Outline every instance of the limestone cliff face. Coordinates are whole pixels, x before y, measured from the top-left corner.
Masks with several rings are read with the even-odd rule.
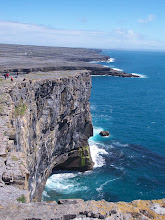
[[[14,145],[10,146],[9,151],[14,152],[12,151],[22,152],[25,158],[26,168],[25,176],[26,186],[30,195],[30,201],[39,201],[47,179],[51,173],[53,168],[57,167],[61,169],[74,169],[83,171],[84,170],[92,169],[93,163],[90,155],[90,151],[88,143],[88,139],[93,133],[92,123],[89,102],[91,87],[91,80],[89,72],[83,72],[79,74],[68,75],[54,78],[52,74],[48,79],[45,75],[37,76],[41,79],[27,80],[16,84],[9,92],[13,102],[13,108],[11,124],[14,131],[13,137]]]

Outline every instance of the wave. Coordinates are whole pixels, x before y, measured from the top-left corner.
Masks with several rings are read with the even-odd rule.
[[[82,186],[79,182],[78,184],[77,178],[83,174],[79,172],[75,173],[70,173],[64,172],[66,173],[60,173],[54,174],[51,176],[49,178],[46,183],[45,188],[48,190],[53,190],[59,193],[64,194],[69,194],[73,192],[75,192],[87,190],[87,186]]]
[[[134,73],[130,73],[133,75],[138,76],[141,78],[148,78],[146,75]]]
[[[104,130],[104,129],[100,127],[95,127],[94,125],[93,130],[93,136],[95,136],[99,134],[100,132]]]
[[[109,58],[107,61],[107,63],[114,62],[115,62],[115,58]]]
[[[92,110],[96,110],[97,106],[96,108],[96,105],[90,104],[90,109]]]
[[[44,190],[42,194],[42,200],[43,202],[43,197],[45,197],[50,198],[50,197],[46,191]]]
[[[110,75],[90,75],[93,77],[97,77],[108,76],[112,76]]]
[[[115,68],[111,68],[114,70],[120,71],[123,72],[123,69]]]
[[[102,145],[95,142],[97,141],[95,141],[97,138],[99,134],[103,129],[104,131],[104,129],[100,127],[95,127],[94,125],[93,132],[93,138],[92,136],[89,140],[89,143],[91,154],[92,159],[94,163],[94,168],[99,167],[101,167],[105,165],[105,161],[102,155],[104,155],[109,154],[103,149],[98,147],[100,146],[97,145]]]
[[[103,149],[98,148],[97,144],[94,142],[90,141],[89,144],[90,146],[91,156],[94,163],[94,168],[99,167],[101,167],[105,165],[106,164],[105,160],[102,155],[105,155],[109,153],[107,152]]]
[[[113,141],[113,143],[111,143],[115,146],[122,147],[128,147],[130,145],[126,144],[123,144],[117,141]]]
[[[95,190],[99,192],[102,191],[104,186],[111,182],[112,182],[121,178],[122,177],[117,177],[119,178],[115,178],[111,180],[106,181],[105,183],[101,184],[99,188],[95,188],[97,189]]]

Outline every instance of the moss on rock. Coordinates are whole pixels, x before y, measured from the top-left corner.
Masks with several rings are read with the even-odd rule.
[[[80,148],[81,162],[81,167],[85,167],[88,166],[90,159],[90,157],[89,146],[85,146],[81,148]]]

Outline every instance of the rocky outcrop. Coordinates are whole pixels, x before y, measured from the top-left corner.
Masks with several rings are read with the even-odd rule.
[[[74,169],[82,171],[92,169],[93,163],[90,155],[90,151],[88,143],[88,139],[93,133],[89,102],[91,86],[91,79],[88,71],[81,71],[77,72],[49,73],[28,74],[23,82],[24,77],[20,77],[13,82],[3,81],[9,84],[6,88],[6,92],[10,101],[10,113],[8,113],[8,126],[3,136],[8,139],[5,148],[1,147],[5,153],[3,160],[4,168],[1,174],[1,184],[9,184],[16,185],[29,191],[29,201],[40,201],[42,193],[47,179],[55,167],[62,169]]]
[[[84,202],[81,198],[76,200],[61,200],[58,203],[54,202],[48,202],[23,204],[21,203],[13,206],[11,205],[3,206],[5,205],[0,204],[0,219],[8,219],[21,220],[25,219],[32,220],[51,220],[55,219],[62,220],[68,220],[72,219],[83,220],[97,219],[116,220],[131,220],[135,219],[140,220],[149,220],[151,219],[156,220],[160,219],[160,220],[165,218],[165,199],[159,200],[144,201],[140,200],[134,201],[129,203],[123,202],[114,203],[110,202],[106,202],[105,200],[97,201],[88,201]]]
[[[99,134],[102,136],[109,136],[110,135],[109,131],[105,130],[107,131],[101,131]]]

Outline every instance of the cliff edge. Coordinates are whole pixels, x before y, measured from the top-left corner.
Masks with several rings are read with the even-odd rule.
[[[28,201],[40,201],[45,184],[47,179],[51,173],[53,168],[72,170],[78,170],[83,171],[92,169],[93,163],[90,155],[90,151],[88,143],[88,138],[93,135],[93,130],[89,102],[91,87],[91,78],[88,71],[67,71],[60,72],[29,74],[24,77],[20,76],[13,81],[2,79],[0,83],[1,95],[0,113],[1,117],[0,130],[1,135],[0,146],[0,160],[1,164],[0,183],[2,187],[9,186],[16,186],[21,189],[27,191],[26,196]]]

